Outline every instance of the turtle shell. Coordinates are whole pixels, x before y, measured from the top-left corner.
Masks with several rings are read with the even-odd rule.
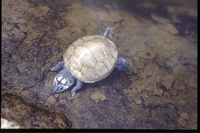
[[[115,44],[107,38],[103,36],[95,35],[91,35],[93,36],[86,36],[79,39],[74,42],[66,49],[64,54],[63,56],[64,60],[64,64],[65,66],[75,78],[83,82],[88,83],[92,83],[100,80],[106,77],[112,72],[115,67],[117,63],[118,57],[118,51]]]

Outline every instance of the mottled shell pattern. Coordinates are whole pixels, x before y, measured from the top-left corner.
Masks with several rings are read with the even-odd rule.
[[[92,83],[100,80],[106,77],[112,72],[115,67],[117,63],[118,57],[118,51],[115,44],[107,38],[103,36],[95,35],[91,35],[93,36],[86,36],[79,39],[72,43],[66,50],[63,56],[64,60],[64,64],[65,66],[75,78],[83,82],[88,83]]]

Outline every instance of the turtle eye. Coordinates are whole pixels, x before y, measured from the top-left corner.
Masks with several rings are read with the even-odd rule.
[[[58,92],[65,90],[63,89],[65,88],[61,86],[60,85],[57,89]]]

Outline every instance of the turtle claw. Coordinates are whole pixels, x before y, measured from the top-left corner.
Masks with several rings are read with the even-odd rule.
[[[52,71],[57,71],[63,68],[64,66],[64,62],[59,62],[56,66],[51,68]]]
[[[71,90],[72,97],[73,96],[75,95],[75,91]]]
[[[55,71],[54,70],[55,67],[52,67],[51,70],[51,71]]]

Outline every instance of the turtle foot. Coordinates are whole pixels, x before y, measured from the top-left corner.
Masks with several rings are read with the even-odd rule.
[[[109,37],[112,38],[112,32],[113,34],[112,28],[108,27],[103,36],[107,38]]]
[[[72,96],[74,96],[77,90],[79,90],[82,86],[82,82],[81,81],[77,79],[76,81],[76,85],[71,91]]]
[[[131,63],[127,61],[121,57],[118,58],[117,66],[116,66],[120,71],[124,71],[133,65],[131,64],[133,63]]]

